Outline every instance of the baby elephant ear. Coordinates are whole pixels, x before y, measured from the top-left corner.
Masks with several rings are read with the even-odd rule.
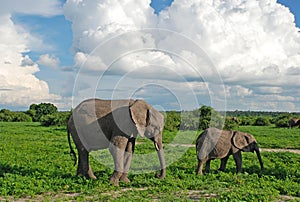
[[[150,119],[150,110],[151,106],[144,101],[142,100],[136,100],[130,107],[131,117],[134,123],[139,127],[147,127],[149,123]]]
[[[250,144],[250,140],[248,134],[246,133],[236,131],[233,136],[232,141],[233,139],[233,145],[237,148],[241,150],[242,149],[248,145]]]

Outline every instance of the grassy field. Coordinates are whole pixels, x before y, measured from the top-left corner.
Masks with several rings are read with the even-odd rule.
[[[74,200],[83,201],[151,201],[155,200],[166,201],[191,201],[195,200],[206,201],[266,201],[289,200],[300,201],[300,155],[287,152],[282,153],[262,152],[265,169],[261,174],[256,155],[251,153],[243,153],[243,163],[244,173],[235,175],[235,166],[232,156],[229,160],[226,172],[216,172],[219,165],[219,160],[212,161],[212,172],[203,176],[195,176],[197,162],[195,148],[184,147],[179,145],[173,146],[168,143],[183,144],[193,143],[197,134],[193,132],[182,132],[178,134],[169,132],[164,132],[165,154],[166,160],[175,159],[174,162],[168,164],[167,175],[164,180],[155,179],[154,173],[132,173],[128,176],[132,182],[128,184],[120,183],[120,187],[114,187],[109,184],[109,178],[113,169],[100,163],[96,158],[92,158],[91,163],[98,180],[91,180],[75,176],[76,169],[70,156],[65,127],[43,127],[36,123],[8,123],[0,122],[0,200],[17,200],[50,201],[54,199],[58,201]],[[260,146],[266,148],[287,148],[300,149],[300,129],[279,129],[272,126],[264,127],[240,127],[240,130],[252,133],[256,138]],[[139,143],[136,147],[133,163],[133,168],[140,163],[139,156],[155,151],[151,141],[138,139]],[[146,161],[158,161],[157,156],[152,159],[146,159]],[[182,155],[178,156],[175,151],[181,152]]]

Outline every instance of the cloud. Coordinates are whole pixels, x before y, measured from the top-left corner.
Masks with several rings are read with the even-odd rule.
[[[59,65],[60,61],[59,58],[56,57],[52,55],[46,54],[42,55],[41,55],[38,60],[37,63],[40,65],[48,67],[55,69],[57,69]]]
[[[58,5],[58,1],[39,1],[41,2],[26,1],[21,3],[13,1],[1,1],[0,16],[0,65],[0,93],[1,101],[0,106],[2,107],[11,106],[24,108],[33,103],[46,102],[58,103],[61,99],[61,96],[50,93],[48,84],[44,81],[37,78],[35,74],[40,71],[38,65],[31,59],[27,53],[30,51],[29,38],[32,38],[29,32],[28,32],[13,22],[11,17],[13,13],[18,12],[18,13],[42,15],[46,16],[55,15],[62,12],[55,9]]]
[[[39,1],[31,0],[23,0],[22,3],[20,1],[16,0],[12,0],[8,1],[4,0],[0,0],[1,5],[0,9],[0,13],[5,13],[9,14],[14,13],[19,13],[33,15],[39,15],[48,17],[57,15],[62,14],[62,3],[58,0],[52,0],[54,1],[48,0],[43,0]]]
[[[300,96],[299,91],[289,89],[299,89],[298,77],[300,62],[300,36],[299,29],[295,27],[294,17],[287,8],[279,4],[274,0],[256,1],[252,0],[246,1],[241,0],[233,1],[205,1],[187,0],[183,1],[175,0],[170,7],[155,15],[153,10],[149,5],[150,1],[118,0],[85,1],[69,0],[64,7],[64,15],[73,23],[73,51],[75,52],[76,70],[80,69],[80,74],[97,77],[96,80],[103,79],[103,75],[115,76],[123,80],[125,76],[137,80],[146,80],[168,81],[178,86],[178,82],[183,83],[200,82],[217,83],[224,82],[226,88],[209,92],[211,95],[227,91],[228,109],[248,109],[252,106],[264,106],[257,104],[270,98],[273,108],[280,107],[284,110],[300,110],[300,106],[296,104],[283,105],[284,97],[289,98],[286,102],[295,102],[295,98]],[[131,79],[127,90],[130,91],[137,87]],[[285,95],[287,87],[290,92],[298,93]],[[270,95],[263,98],[260,96],[264,93]],[[155,92],[148,92],[155,97]]]

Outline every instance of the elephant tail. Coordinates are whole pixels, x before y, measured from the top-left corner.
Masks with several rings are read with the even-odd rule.
[[[67,128],[68,140],[70,150],[70,154],[74,161],[74,167],[76,165],[77,159],[76,154],[73,148],[72,149],[70,134],[71,134],[69,128]]]

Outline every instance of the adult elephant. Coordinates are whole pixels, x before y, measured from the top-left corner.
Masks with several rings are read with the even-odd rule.
[[[162,133],[164,125],[164,116],[143,100],[112,100],[90,99],[82,102],[75,108],[67,124],[68,138],[71,154],[75,156],[75,165],[76,163],[76,155],[71,146],[70,139],[70,133],[77,148],[79,158],[78,161],[77,175],[82,175],[96,180],[96,178],[89,163],[89,151],[98,150],[108,148],[113,158],[115,169],[109,181],[118,187],[119,180],[126,182],[130,182],[127,176],[135,146],[135,141],[138,134],[145,136],[153,141],[159,158],[161,169],[160,174],[157,175],[158,178],[164,178],[166,174],[166,168],[162,140]]]
[[[233,155],[236,164],[236,168],[237,172],[242,172],[242,157],[241,152],[256,152],[261,168],[263,170],[263,164],[260,153],[259,148],[255,139],[251,134],[245,133],[237,131],[226,131],[215,128],[208,128],[201,133],[197,139],[196,143],[196,147],[198,162],[197,174],[202,175],[202,171],[203,165],[206,162],[205,172],[209,172],[210,168],[210,161],[213,159],[221,159],[221,164],[219,170],[223,171],[225,170],[227,161],[230,155]]]
[[[289,128],[296,127],[294,126],[299,126],[300,128],[300,119],[298,118],[293,118],[289,120]]]

